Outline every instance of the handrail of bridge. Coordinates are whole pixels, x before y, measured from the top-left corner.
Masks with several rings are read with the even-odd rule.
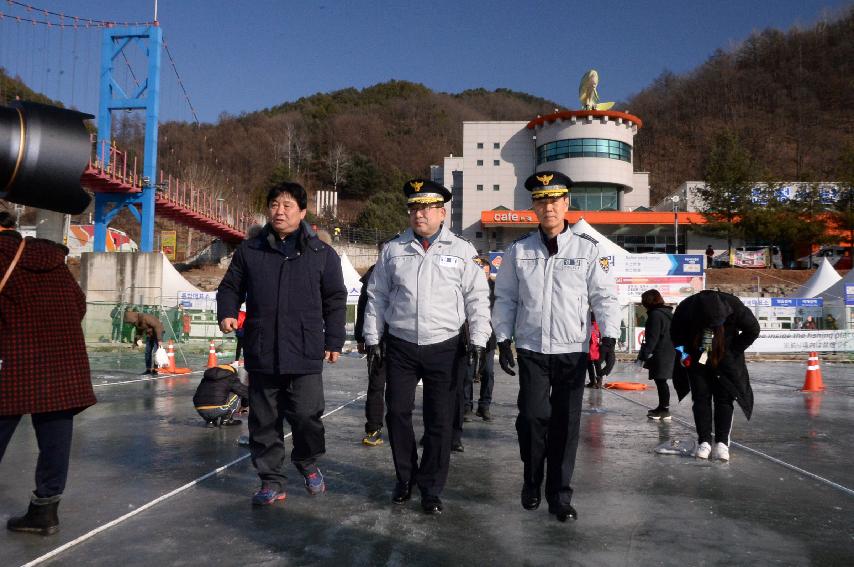
[[[159,203],[175,205],[234,230],[244,233],[257,222],[253,215],[237,211],[237,208],[207,193],[160,170],[159,182],[156,186],[156,198]],[[110,182],[122,192],[136,193],[143,190],[143,178],[138,172],[138,162],[135,156],[129,167],[127,153],[118,149],[115,144],[108,145],[106,140],[102,140],[99,148],[92,134],[93,152],[89,160],[89,170],[93,170],[100,177]]]

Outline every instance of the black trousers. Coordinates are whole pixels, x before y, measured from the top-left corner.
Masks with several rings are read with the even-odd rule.
[[[35,473],[35,495],[40,498],[47,498],[63,494],[68,473],[72,437],[74,410],[32,414],[31,418],[38,444],[39,452]],[[22,416],[0,416],[0,461],[1,461],[10,440]]]
[[[692,366],[689,376],[693,403],[692,406],[699,443],[705,442],[712,443],[712,431],[714,423],[714,440],[729,445],[729,438],[733,419],[734,401],[732,397],[720,383],[716,369],[702,365]]]
[[[587,369],[588,381],[592,384],[602,379],[602,361],[600,360],[593,361],[588,359],[587,364]]]
[[[458,365],[462,357],[462,346],[459,336],[436,344],[420,346],[388,335],[386,358],[386,421],[398,483],[416,483],[423,496],[439,496],[444,488],[449,469],[453,414],[458,383]],[[420,378],[423,387],[424,446],[420,466],[418,462],[417,446],[412,421],[416,389]]]
[[[455,382],[456,386],[454,395],[455,399],[454,403],[452,421],[452,445],[460,444],[462,440],[464,417],[465,410],[471,407],[466,401],[466,389],[472,379],[471,372],[471,368],[468,364],[468,357],[465,342],[456,353],[457,358],[455,370]]]
[[[654,380],[657,390],[659,402],[658,405],[659,408],[669,408],[670,400],[670,392],[669,385],[667,380]]]
[[[159,347],[159,342],[156,337],[157,336],[153,336],[148,338],[146,342],[145,353],[145,362],[147,370],[151,370],[155,369],[154,358],[154,354]]]
[[[381,364],[373,366],[370,370],[368,378],[368,387],[365,406],[365,413],[366,419],[365,432],[369,434],[379,430],[383,427],[384,399],[386,379],[385,362]]]
[[[518,348],[518,356],[520,389],[518,397],[519,416],[516,421],[521,456],[524,466],[524,483],[539,487],[546,476],[545,497],[550,504],[565,506],[570,504],[573,491],[570,485],[574,469],[579,436],[581,413],[588,353],[544,354]]]
[[[291,460],[302,475],[306,475],[316,471],[316,459],[325,452],[325,433],[321,418],[324,408],[322,374],[290,374],[274,375],[251,372],[249,384],[249,401],[250,405],[249,420],[250,450],[253,461],[263,485],[281,489],[287,480],[284,472],[285,455],[283,421],[287,420],[291,428],[293,446]]]
[[[196,409],[200,416],[207,422],[212,422],[220,418],[232,419],[235,413],[239,408],[241,404],[241,398],[236,394],[231,394],[226,404],[221,406],[203,409],[197,408]]]

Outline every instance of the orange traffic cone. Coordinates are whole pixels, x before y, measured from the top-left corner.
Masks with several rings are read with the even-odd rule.
[[[805,378],[805,382],[801,391],[806,392],[816,392],[824,390],[820,364],[817,352],[810,352],[807,365],[807,369]]]
[[[207,363],[207,368],[212,368],[217,366],[218,364],[215,347],[214,340],[210,341],[208,362]]]
[[[175,363],[175,359],[174,344],[172,340],[169,340],[167,350],[168,361],[169,361],[166,371],[169,373],[175,373],[176,367]]]

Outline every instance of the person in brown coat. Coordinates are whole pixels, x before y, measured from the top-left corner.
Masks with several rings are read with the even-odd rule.
[[[28,511],[24,516],[8,519],[8,530],[50,535],[59,529],[57,509],[67,480],[74,415],[96,403],[81,323],[86,310],[85,296],[65,264],[68,248],[44,239],[23,239],[17,231],[0,231],[0,277],[10,274],[0,292],[0,325],[15,332],[0,332],[0,461],[22,416],[30,413],[38,443],[39,455],[35,472],[36,487],[31,497]],[[16,265],[11,265],[20,251]]]
[[[141,313],[129,309],[125,311],[124,322],[135,325],[137,337],[146,336],[146,343],[145,358],[146,370],[142,375],[156,375],[157,373],[153,360],[154,354],[163,338],[164,327],[157,317],[151,314]]]

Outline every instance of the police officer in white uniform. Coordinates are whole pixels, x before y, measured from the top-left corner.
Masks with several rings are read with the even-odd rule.
[[[484,348],[491,332],[488,287],[481,268],[473,261],[478,255],[471,243],[455,235],[443,224],[446,214],[444,204],[452,198],[449,189],[427,179],[414,179],[404,184],[411,227],[386,243],[377,262],[369,286],[363,333],[371,363],[384,361],[387,374],[386,391],[386,421],[397,478],[392,500],[400,505],[409,500],[414,484],[420,489],[422,509],[430,515],[442,512],[440,496],[447,478],[451,450],[452,422],[458,378],[457,365],[459,360],[466,360],[464,349],[468,349],[470,364],[482,365]],[[424,446],[420,466],[412,421],[416,387],[419,379],[423,380]],[[467,319],[469,323],[470,345],[466,345],[459,331]],[[384,331],[387,335],[382,349],[379,345]]]
[[[561,521],[578,518],[571,504],[572,490],[570,486],[578,444],[581,410],[591,330],[590,313],[591,307],[602,330],[601,352],[605,365],[605,376],[613,369],[615,337],[619,336],[620,314],[610,258],[601,254],[596,240],[586,235],[573,235],[565,218],[569,205],[568,193],[572,180],[560,172],[544,171],[530,176],[525,185],[532,193],[533,208],[539,219],[539,228],[513,243],[504,256],[496,278],[493,326],[498,340],[500,365],[508,374],[515,375],[511,340],[515,339],[519,365],[518,417],[516,423],[524,472],[521,500],[524,509],[533,510],[540,506],[542,480],[546,480],[545,493],[550,512]]]

